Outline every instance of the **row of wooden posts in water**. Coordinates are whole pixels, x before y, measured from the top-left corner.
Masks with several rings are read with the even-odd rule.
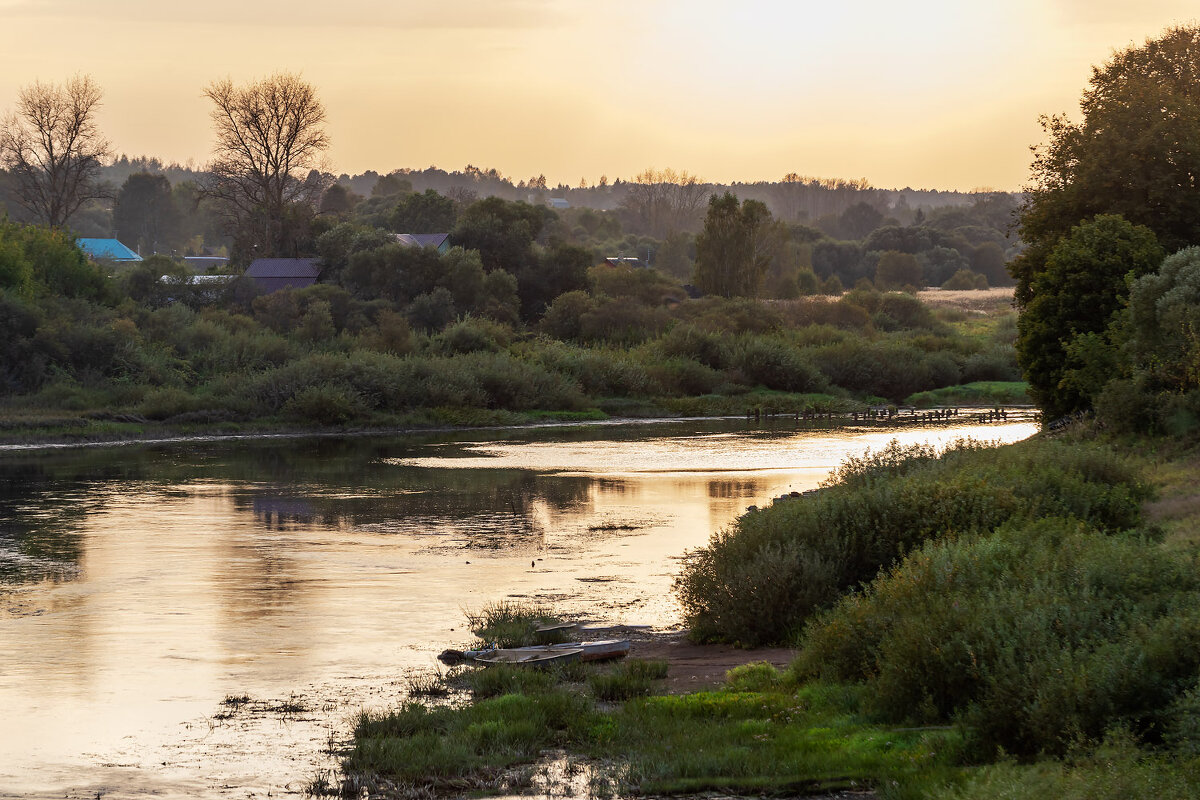
[[[757,422],[764,418],[793,416],[796,421],[840,420],[865,421],[914,422],[918,423],[956,420],[960,418],[960,408],[933,409],[922,413],[913,407],[887,407],[873,407],[861,412],[825,412],[811,411],[795,412],[791,414],[773,414],[756,407],[747,411],[747,419],[752,419]],[[973,409],[961,412],[964,421],[981,422],[999,422],[1008,420],[1008,410],[997,407],[992,409],[982,410]]]

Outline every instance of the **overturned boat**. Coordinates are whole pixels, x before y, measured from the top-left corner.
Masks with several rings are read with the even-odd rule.
[[[627,638],[589,642],[579,642],[511,648],[457,651],[448,649],[437,657],[444,663],[451,664],[473,661],[480,663],[560,663],[564,661],[577,660],[585,662],[601,661],[625,657],[630,652],[631,642]],[[555,661],[554,657],[577,652],[577,654]],[[505,660],[496,660],[498,656]]]

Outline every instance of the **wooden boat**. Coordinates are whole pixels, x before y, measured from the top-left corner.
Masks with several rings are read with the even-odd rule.
[[[499,664],[527,666],[546,666],[580,660],[584,651],[580,648],[568,648],[556,647],[543,649],[535,648],[499,649],[484,651],[472,651],[478,654],[471,657],[475,662],[487,665],[495,665]]]
[[[631,643],[627,638],[621,640],[606,640],[591,642],[578,642],[548,645],[541,645],[500,650],[490,650],[462,651],[462,658],[469,660],[481,661],[481,657],[485,658],[494,653],[552,654],[580,650],[579,660],[586,662],[606,660],[624,657],[629,654]]]

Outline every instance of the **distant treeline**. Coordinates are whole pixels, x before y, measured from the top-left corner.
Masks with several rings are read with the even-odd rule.
[[[316,207],[297,205],[285,220],[287,249],[269,256],[320,256],[319,238],[338,225],[351,224],[390,233],[450,233],[453,244],[486,251],[495,244],[477,229],[499,210],[501,219],[531,219],[537,244],[548,249],[579,247],[571,257],[593,263],[616,257],[636,260],[687,284],[694,279],[697,234],[702,230],[707,200],[716,193],[730,189],[742,199],[761,202],[771,212],[765,270],[758,288],[759,296],[785,299],[817,293],[835,294],[865,281],[884,289],[930,285],[972,289],[1011,283],[1005,265],[1020,249],[1009,228],[1019,197],[1008,194],[874,189],[864,181],[816,180],[791,175],[776,183],[710,185],[685,172],[647,170],[629,181],[616,179],[585,187],[546,187],[542,178],[514,182],[496,171],[470,167],[450,173],[436,168],[320,178],[329,184]],[[143,255],[231,255],[236,268],[265,253],[255,243],[241,238],[202,189],[205,172],[155,159],[121,156],[101,170],[111,199],[90,201],[70,221],[76,235],[117,238]],[[5,204],[11,220],[23,221],[20,205]],[[547,205],[549,197],[565,200],[566,207]]]

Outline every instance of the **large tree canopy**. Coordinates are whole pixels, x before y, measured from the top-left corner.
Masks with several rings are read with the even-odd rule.
[[[1123,308],[1128,292],[1126,275],[1137,277],[1156,271],[1164,256],[1152,230],[1132,224],[1117,215],[1102,215],[1076,227],[1050,251],[1044,270],[1033,280],[1031,298],[1018,321],[1017,355],[1030,386],[1030,393],[1049,419],[1091,408],[1093,399],[1075,382],[1063,379],[1077,366],[1068,355],[1072,343],[1082,336],[1103,332],[1116,312]]]
[[[1099,214],[1119,214],[1132,223],[1147,226],[1169,252],[1200,240],[1200,61],[1200,25],[1169,28],[1161,37],[1116,54],[1108,63],[1095,69],[1081,103],[1083,122],[1073,123],[1061,115],[1042,119],[1050,141],[1035,152],[1033,182],[1020,218],[1021,234],[1029,248],[1010,267],[1018,282],[1017,301],[1024,306],[1033,299],[1034,285],[1056,243],[1076,225]]]

